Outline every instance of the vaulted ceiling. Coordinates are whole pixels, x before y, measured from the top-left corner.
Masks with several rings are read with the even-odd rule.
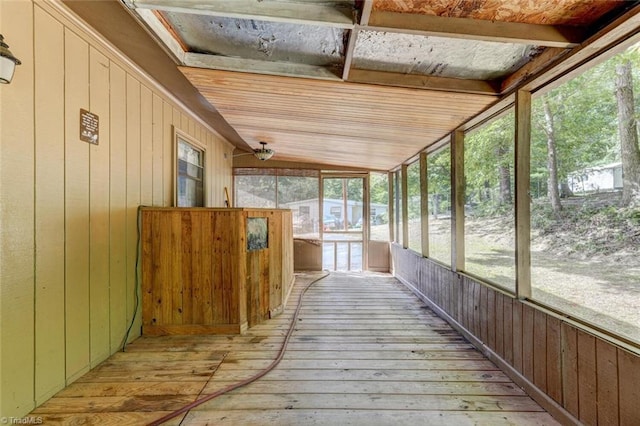
[[[544,68],[557,61],[637,2],[600,0],[394,0],[334,1],[312,0],[122,0],[135,18],[157,41],[191,83],[247,145],[232,140],[240,149],[257,148],[262,140],[276,151],[275,159],[388,170],[430,145],[440,140],[466,120],[487,108]]]

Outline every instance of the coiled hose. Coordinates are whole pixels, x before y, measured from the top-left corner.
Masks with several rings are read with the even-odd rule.
[[[319,281],[327,277],[330,274],[326,273],[324,275],[313,280],[302,290],[298,298],[296,309],[290,323],[287,333],[276,358],[270,365],[253,376],[249,378],[228,386],[214,393],[202,397],[150,423],[149,426],[154,426],[159,425],[204,403],[224,394],[256,381],[274,369],[281,361],[285,353],[288,344],[293,333],[302,304],[304,295],[310,287]]]

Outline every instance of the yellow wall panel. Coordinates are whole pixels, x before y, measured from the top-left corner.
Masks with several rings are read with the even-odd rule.
[[[89,74],[90,78],[90,111],[100,117],[99,128],[100,137],[98,145],[90,145],[90,269],[90,340],[91,364],[92,368],[104,360],[110,353],[109,312],[109,216],[110,178],[109,174],[110,156],[109,75],[109,60],[92,46],[90,52]]]
[[[127,133],[126,75],[123,69],[111,61],[109,70],[110,104],[110,191],[109,236],[110,270],[109,274],[110,346],[110,353],[118,350],[122,345],[126,329],[127,319],[127,294],[126,261],[127,251],[126,218],[127,194],[126,170],[127,164]]]
[[[90,362],[89,345],[90,338],[89,323],[89,144],[79,139],[78,121],[81,108],[89,109],[89,45],[67,28],[65,32],[65,299],[66,377],[68,382],[74,380],[89,369]]]
[[[189,134],[189,118],[186,114],[182,113],[181,114],[181,120],[180,127],[182,131],[188,134]]]
[[[153,161],[152,165],[153,175],[153,206],[164,206],[163,192],[164,188],[163,153],[163,100],[155,92],[152,96],[152,137]]]
[[[174,174],[172,165],[174,157],[173,134],[173,107],[169,102],[165,101],[163,104],[163,159],[164,203],[165,206],[174,206],[173,187]]]
[[[65,262],[64,251],[65,237],[64,156],[65,152],[64,135],[64,27],[48,14],[39,9],[34,9],[35,61],[35,166],[35,242],[36,246],[35,261],[35,401],[40,404],[53,395],[60,387],[65,385],[65,316],[64,308],[65,290]]]
[[[141,174],[140,165],[141,134],[140,113],[141,109],[140,96],[140,83],[133,77],[128,75],[126,81],[126,201],[126,273],[127,291],[126,296],[127,316],[126,314],[128,328],[135,314],[139,309],[139,289],[137,285],[136,265],[137,247],[137,210],[140,203],[140,178]],[[129,341],[140,335],[141,321],[141,315],[138,314],[130,332]],[[136,291],[138,300],[136,304]]]
[[[11,85],[0,85],[0,324],[0,417],[21,417],[120,348],[130,323],[130,341],[140,335],[141,319],[140,311],[133,322],[138,289],[136,266],[138,231],[137,211],[140,204],[172,205],[174,186],[172,124],[196,136],[207,146],[207,177],[230,173],[232,169],[212,170],[221,162],[216,157],[224,144],[145,75],[120,58],[118,53],[74,24],[75,18],[58,2],[0,1],[0,29],[10,37],[11,49],[22,61]],[[97,146],[80,140],[80,109],[88,110],[99,116],[99,140]],[[222,194],[214,181],[208,191]]]
[[[153,120],[152,93],[150,89],[141,84],[140,93],[140,99],[141,149],[141,201],[142,205],[149,206],[153,205],[153,136]]]
[[[34,341],[33,337],[34,323],[34,146],[33,61],[33,19],[32,4],[19,2],[0,2],[2,10],[0,25],[3,35],[7,36],[12,52],[23,61],[11,84],[0,87],[0,105],[3,126],[0,130],[0,192],[2,199],[0,205],[0,380],[0,412],[4,415],[15,415],[31,407],[34,400]]]

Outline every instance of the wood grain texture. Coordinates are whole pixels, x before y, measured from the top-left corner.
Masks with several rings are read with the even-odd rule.
[[[548,393],[547,384],[548,369],[547,362],[547,354],[551,351],[547,349],[547,315],[539,310],[534,310],[533,315],[533,342],[532,350],[533,354],[533,380],[536,386],[543,390],[546,393]]]
[[[547,358],[546,362],[547,368],[547,394],[562,406],[563,401],[562,396],[562,348],[561,321],[553,317],[547,316],[547,332],[546,349]]]
[[[143,303],[143,325],[145,334],[239,333],[248,325],[256,325],[281,311],[293,280],[293,244],[291,212],[286,210],[216,209],[163,209],[143,208],[143,255],[142,259]],[[247,251],[245,223],[248,217],[265,217],[268,222],[268,249]]]
[[[640,383],[640,356],[621,349],[617,349],[618,371],[625,373],[619,376],[619,421],[621,426],[631,426],[640,423],[640,410],[638,410],[638,402],[640,399],[640,388],[637,383]]]
[[[529,305],[517,303],[521,306],[522,312],[522,330],[517,332],[521,333],[522,349],[522,372],[530,381],[534,381],[534,359],[535,355],[534,351],[534,347],[541,344],[544,345],[544,342],[536,342],[534,339],[534,309]]]
[[[564,408],[577,418],[579,414],[578,357],[577,330],[573,327],[563,322],[561,329],[562,343],[562,374],[563,394]]]
[[[595,337],[580,330],[577,331],[578,369],[578,386],[579,408],[579,420],[586,424],[597,424],[598,420],[597,415],[598,404],[597,403],[597,377],[596,354],[596,341]]]
[[[119,57],[105,44],[63,12],[65,7],[54,2],[2,2],[0,21],[3,32],[10,31],[12,48],[23,61],[11,85],[3,85],[0,118],[0,171],[1,203],[0,270],[2,285],[0,327],[2,334],[0,393],[0,417],[9,416],[21,417],[36,404],[42,403],[66,383],[71,383],[119,348],[134,314],[136,285],[137,206],[153,203],[153,96],[182,111],[183,106],[175,104],[141,73]],[[79,140],[79,109],[89,110],[99,117],[99,139],[97,146]],[[228,147],[226,142],[214,139],[211,132],[198,128],[195,133],[212,141],[213,148]],[[138,337],[140,326],[139,315],[132,325],[130,338]],[[173,184],[167,174],[158,180],[165,190]],[[228,183],[232,174],[229,166],[218,171]]]
[[[411,0],[399,2],[394,0],[375,0],[373,11],[386,11],[430,15],[435,16],[454,17],[480,19],[492,21],[517,22],[537,24],[566,25],[586,25],[593,24],[595,20],[612,9],[619,7],[622,1],[617,0],[592,3],[579,0],[569,0],[561,2],[547,1],[536,3],[532,3],[527,0],[513,0],[506,4],[502,2],[490,1],[481,1],[459,7],[452,7],[452,2],[448,0],[423,1],[417,0]]]
[[[462,274],[458,279],[461,289],[454,304],[460,308],[455,320],[482,342],[477,347],[489,348],[505,361],[509,360],[512,367],[522,375],[525,390],[533,389],[558,404],[549,403],[548,407],[555,415],[562,416],[568,422],[573,422],[574,418],[585,424],[636,424],[640,418],[637,407],[640,358],[635,354],[620,349],[602,338],[588,333],[578,326],[526,302],[522,302],[495,290],[487,288],[487,302],[484,302],[483,284]],[[411,253],[394,244],[391,249],[396,272],[412,289],[442,308],[444,301],[441,297],[447,290],[451,296],[455,293],[446,276],[452,273],[445,267]],[[487,315],[487,331],[477,327],[475,307],[493,311],[495,335],[491,337],[491,313]],[[476,304],[476,290],[479,286],[480,304]],[[495,293],[495,301],[491,301],[491,293]],[[480,313],[480,326],[484,314]]]
[[[181,71],[224,116],[250,146],[257,147],[259,140],[273,141],[277,158],[282,160],[366,167],[378,170],[389,170],[404,161],[429,144],[441,139],[454,129],[459,121],[451,118],[470,117],[493,102],[493,96],[441,92],[364,84],[357,84],[193,68],[181,67]],[[330,152],[321,147],[332,145]],[[372,144],[376,146],[375,152],[370,149]],[[278,152],[287,152],[286,157]],[[409,109],[402,106],[411,105]]]
[[[618,392],[619,388],[617,349],[613,346],[599,339],[596,339],[596,356],[597,368],[596,372],[597,388],[597,423],[601,425],[614,425],[619,424],[619,396]]]
[[[557,424],[554,420],[505,375],[391,276],[370,276],[336,273],[316,283],[307,293],[287,351],[281,364],[260,380],[201,405],[187,414],[184,424],[226,423],[235,424],[337,424],[379,422],[398,424],[421,424],[425,422],[448,424]],[[117,422],[130,425],[160,417],[167,412],[254,374],[271,363],[283,341],[302,287],[322,274],[299,274],[290,300],[282,315],[251,328],[242,336],[193,335],[142,337],[130,345],[127,351],[116,354],[32,413],[47,422],[81,423],[95,415],[93,422]]]

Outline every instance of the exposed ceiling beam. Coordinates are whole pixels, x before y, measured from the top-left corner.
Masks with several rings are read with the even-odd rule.
[[[496,96],[500,94],[500,85],[496,82],[480,80],[458,79],[433,76],[400,73],[359,69],[351,68],[348,77],[348,81],[352,82],[401,87],[446,91]]]
[[[363,2],[359,25],[364,26],[368,25],[369,20],[371,15],[373,4],[373,0],[364,0]]]
[[[250,0],[216,1],[170,0],[125,0],[129,6],[138,9],[152,9],[173,12],[243,19],[250,19],[277,22],[286,22],[300,24],[309,24],[351,29],[354,25],[352,8],[344,7],[335,7],[325,2],[265,0],[260,1]]]
[[[359,27],[355,26],[353,30],[351,30],[349,37],[345,54],[344,64],[342,76],[342,79],[346,81],[348,78],[349,72],[351,68],[353,60],[353,56],[355,49],[356,44],[359,31]]]
[[[181,43],[176,39],[176,35],[169,30],[166,24],[161,21],[152,10],[141,9],[137,11],[140,18],[148,27],[151,31],[151,35],[160,39],[159,45],[170,53],[180,64],[184,63],[185,50]]]
[[[193,53],[186,52],[184,56],[184,64],[190,67],[243,72],[249,72],[257,74],[265,74],[281,76],[309,78],[315,79],[339,81],[341,80],[340,76],[330,69],[326,67],[297,63],[265,61],[259,60]]]
[[[531,24],[446,17],[382,11],[373,11],[368,23],[370,29],[380,31],[388,31],[429,36],[436,36],[454,38],[459,38],[508,43],[517,43],[540,46],[567,48],[572,48],[580,44],[585,37],[585,33],[578,28],[562,26]]]

